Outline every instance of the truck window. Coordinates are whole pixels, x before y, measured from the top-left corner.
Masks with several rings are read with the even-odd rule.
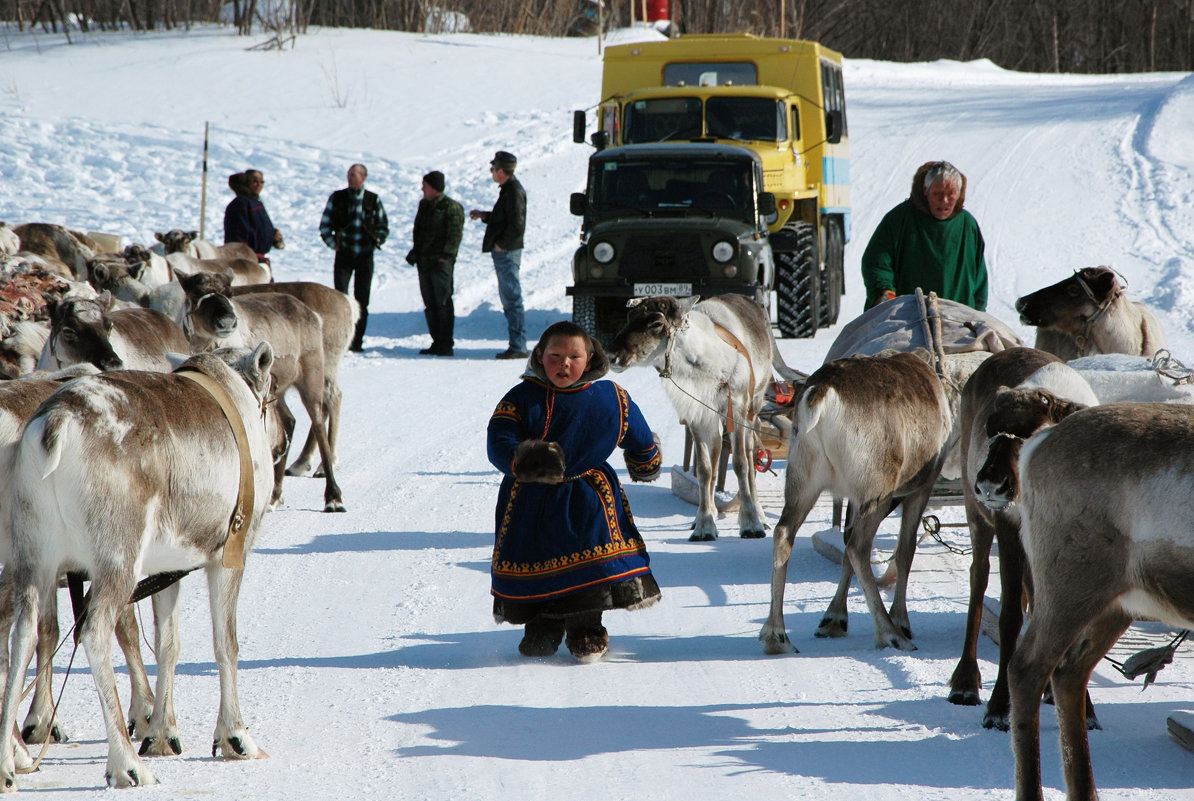
[[[697,86],[758,85],[757,68],[752,62],[693,62],[691,63],[670,63],[664,66],[664,86]]]
[[[632,208],[654,211],[673,209],[680,213],[689,208],[732,211],[752,211],[754,207],[753,165],[749,162],[734,163],[668,158],[637,161],[611,161],[594,165],[590,183],[590,200],[597,212],[616,211]]]
[[[737,97],[716,97],[707,99],[706,106],[707,136],[740,140],[785,141],[787,137],[786,117],[783,103],[767,98]]]
[[[626,144],[658,142],[674,139],[683,140],[701,136],[701,103],[699,99],[682,97],[640,100],[630,103],[625,110],[622,142]]]

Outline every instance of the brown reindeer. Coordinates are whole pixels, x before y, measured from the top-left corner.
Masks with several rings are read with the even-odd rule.
[[[56,303],[47,301],[50,311],[50,333],[38,363],[38,369],[56,370],[76,363],[91,363],[101,370],[135,369],[168,372],[175,366],[168,354],[188,354],[191,349],[182,329],[162,313],[151,309],[113,309],[113,296],[105,292],[96,298],[68,297]]]
[[[198,259],[208,259],[228,257],[256,260],[256,254],[248,244],[241,242],[233,242],[217,245],[199,237],[199,231],[184,231],[180,229],[173,229],[163,233],[155,233],[155,237],[162,245],[166,254],[177,253],[186,253]]]
[[[277,293],[250,294],[234,298],[226,276],[209,273],[198,273],[181,279],[187,300],[187,334],[193,350],[197,352],[225,347],[250,347],[264,341],[273,345],[275,356],[272,373],[276,383],[277,408],[288,443],[296,421],[284,400],[284,393],[292,386],[296,389],[311,420],[311,431],[316,439],[324,467],[325,489],[325,512],[345,512],[340,489],[334,478],[334,454],[328,439],[323,412],[325,398],[324,339],[321,317],[294,296]],[[275,467],[275,486],[271,505],[281,504],[286,453],[282,453]]]
[[[330,287],[312,282],[277,282],[232,287],[232,297],[265,292],[276,292],[296,297],[320,316],[323,330],[325,392],[324,409],[329,447],[335,454],[339,430],[342,395],[338,382],[338,371],[352,339],[360,312],[359,305],[355,299]],[[313,431],[309,431],[300,454],[286,471],[286,475],[304,475],[310,471],[317,443]],[[313,473],[317,478],[325,475],[322,465]]]
[[[1021,441],[1004,435],[1026,437],[1042,426],[1055,424],[1077,408],[1099,403],[1082,377],[1051,354],[1022,346],[994,354],[975,371],[963,389],[960,412],[963,492],[972,545],[969,602],[962,654],[951,678],[948,700],[953,704],[978,705],[981,677],[976,656],[984,598],[989,579],[992,542],[998,542],[1000,561],[999,661],[997,678],[982,722],[984,727],[1007,730],[1008,702],[1007,667],[1023,622],[1021,590],[1025,580],[1018,515],[1014,506],[987,507],[993,496],[980,471],[989,449],[1018,448]]]
[[[810,376],[798,404],[788,456],[783,511],[774,531],[770,613],[759,634],[766,653],[794,652],[783,622],[783,601],[788,563],[796,533],[824,490],[855,502],[859,514],[846,535],[846,554],[837,591],[815,635],[822,637],[842,637],[847,633],[846,599],[852,576],[857,575],[875,625],[875,646],[915,651],[906,605],[906,587],[915,547],[916,530],[949,447],[953,417],[943,383],[925,361],[915,355],[903,352],[874,357],[858,356],[828,362]],[[878,524],[902,501],[904,510],[895,557],[897,580],[890,611],[884,607],[869,559]]]
[[[1043,800],[1040,767],[1040,702],[1050,679],[1058,718],[1068,801],[1097,800],[1083,702],[1091,672],[1134,619],[1149,618],[1184,628],[1194,628],[1194,447],[1194,407],[1152,403],[1118,403],[1081,410],[1025,441],[1018,459],[1021,537],[1034,584],[1033,616],[1011,659],[1009,670],[1016,795],[1018,801]],[[1006,485],[1008,489],[991,493],[1006,502],[1015,497],[1008,456],[990,460],[990,486]]]
[[[1104,353],[1123,353],[1151,358],[1157,350],[1165,347],[1165,335],[1157,318],[1144,304],[1130,301],[1115,272],[1106,266],[1079,269],[1070,277],[1018,299],[1014,305],[1023,324],[1037,326],[1036,348],[1055,354],[1066,361],[1083,356]]]

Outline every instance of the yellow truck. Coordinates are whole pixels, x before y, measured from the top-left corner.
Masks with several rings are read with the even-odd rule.
[[[750,294],[768,307],[774,290],[776,322],[783,336],[808,337],[836,320],[844,290],[843,253],[850,229],[849,148],[840,54],[815,42],[739,35],[687,35],[676,39],[610,47],[605,50],[601,100],[597,105],[596,130],[587,138],[597,148],[586,194],[572,199],[572,212],[583,216],[581,246],[574,259],[574,316],[606,318],[619,299],[635,295],[635,287],[662,287],[704,295],[733,291]],[[692,257],[701,248],[670,232],[734,216],[749,225],[757,217],[771,256],[751,245],[752,259],[708,257],[702,262]],[[727,174],[712,168],[677,176],[674,153],[668,153],[670,167],[655,174],[643,164],[660,145],[691,144],[730,154],[745,149],[761,169],[742,171],[729,189],[715,183]],[[645,186],[636,196],[610,194],[619,165],[633,160]],[[574,119],[574,141],[586,142],[587,115],[579,110]],[[633,264],[635,275],[620,275],[623,262]],[[678,275],[678,263],[691,265],[692,275]],[[651,264],[658,264],[667,277],[651,276]],[[679,196],[668,187],[686,185],[689,193]],[[618,158],[602,157],[606,148],[617,148]],[[717,240],[738,248],[732,235]]]

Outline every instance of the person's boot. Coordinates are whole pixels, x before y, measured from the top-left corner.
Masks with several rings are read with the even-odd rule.
[[[518,647],[520,654],[529,657],[546,657],[555,654],[564,636],[564,622],[559,619],[550,619],[536,618],[524,626],[524,636]]]
[[[582,663],[592,663],[600,660],[608,650],[609,640],[608,630],[601,624],[601,612],[575,617],[567,621],[567,646],[572,656]]]

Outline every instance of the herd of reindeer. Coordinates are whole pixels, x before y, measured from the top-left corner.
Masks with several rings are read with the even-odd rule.
[[[1194,629],[1194,404],[1160,367],[1165,341],[1155,315],[1128,297],[1114,270],[1093,266],[1016,301],[1022,323],[1037,327],[1036,348],[1027,348],[995,318],[943,300],[906,296],[883,304],[847,326],[821,367],[807,376],[783,364],[765,311],[745,297],[635,299],[608,350],[614,370],[653,365],[692,438],[699,500],[692,540],[716,539],[715,475],[727,435],[738,482],[740,536],[766,536],[753,470],[759,416],[774,372],[798,385],[790,410],[783,513],[774,529],[770,611],[759,635],[766,653],[794,652],[782,616],[787,567],[797,530],[825,491],[850,502],[841,583],[815,634],[837,638],[847,634],[846,595],[856,577],[873,619],[876,647],[915,650],[906,596],[918,524],[941,474],[960,473],[972,543],[971,593],[962,655],[950,681],[951,703],[979,705],[981,681],[976,651],[992,546],[998,544],[1001,599],[998,672],[982,725],[1012,731],[1017,800],[1041,799],[1039,720],[1041,698],[1051,689],[1059,721],[1068,799],[1097,799],[1086,732],[1099,725],[1086,690],[1092,670],[1134,619],[1149,619]],[[16,790],[16,774],[35,767],[28,745],[61,739],[47,680],[58,635],[56,591],[61,582],[90,581],[84,614],[76,618],[101,701],[109,744],[106,781],[116,788],[156,783],[142,756],[179,754],[183,750],[172,706],[178,649],[177,582],[152,584],[158,684],[149,688],[131,606],[141,576],[176,576],[202,567],[207,574],[221,699],[212,753],[239,759],[263,756],[241,719],[236,691],[235,613],[242,571],[229,552],[250,549],[264,513],[282,501],[282,476],[314,472],[325,479],[325,511],[345,510],[334,472],[341,397],[336,375],[360,313],[353,298],[317,283],[274,283],[267,267],[235,244],[217,247],[179,229],[157,235],[158,244],[105,252],[110,242],[53,224],[0,225],[0,375],[0,455],[0,667],[6,674],[0,729],[0,791]],[[929,309],[939,332],[927,349],[871,337],[888,310],[911,303]],[[892,602],[885,607],[870,561],[879,523],[902,506]],[[293,386],[310,418],[310,434],[295,462],[286,467],[295,420],[283,397]],[[125,653],[132,685],[127,720],[119,704],[110,658],[112,632]],[[35,651],[38,665],[28,716],[16,726],[23,679]],[[968,333],[965,345],[949,340],[942,318]]]
[[[60,582],[90,586],[76,613],[77,636],[85,648],[99,695],[109,744],[106,781],[115,788],[157,783],[142,757],[183,752],[173,706],[173,681],[178,657],[177,578],[201,567],[207,575],[221,702],[211,751],[232,759],[263,757],[242,720],[236,688],[237,651],[235,618],[245,552],[251,549],[264,513],[282,502],[282,476],[311,473],[317,448],[321,459],[314,475],[325,478],[324,512],[346,510],[334,476],[341,401],[337,375],[360,313],[355,300],[327,286],[306,282],[273,282],[270,272],[245,245],[215,246],[179,229],[159,234],[154,248],[134,244],[112,253],[111,239],[44,223],[0,226],[0,371],[7,380],[0,383],[0,519],[0,667],[6,675],[0,727],[0,792],[16,790],[16,774],[36,768],[27,745],[62,739],[48,684],[58,633],[56,592]],[[156,687],[151,691],[140,652],[138,627],[130,604],[148,575],[155,622]],[[295,419],[284,397],[293,387],[312,422],[300,455],[286,468]],[[127,721],[120,706],[110,656],[113,631],[126,657],[132,686]],[[35,650],[38,665],[29,712],[18,731],[16,718],[24,677]]]

